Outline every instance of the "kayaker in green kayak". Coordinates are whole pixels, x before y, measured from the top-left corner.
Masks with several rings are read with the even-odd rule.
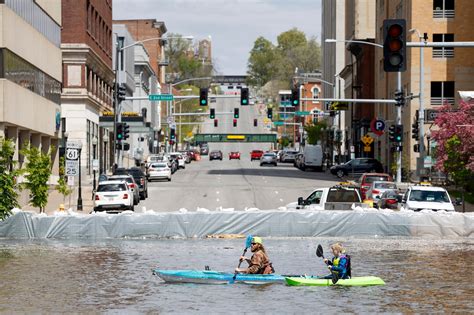
[[[346,255],[345,250],[341,243],[335,243],[330,247],[334,256],[332,260],[324,259],[324,261],[327,265],[329,270],[330,270],[331,274],[330,274],[321,278],[328,279],[333,278],[333,274],[336,274],[338,279],[349,279],[351,275],[350,267],[350,256]]]
[[[251,250],[253,254],[251,258],[248,258],[242,255],[240,258],[241,261],[245,261],[249,264],[249,268],[236,268],[235,271],[236,273],[255,274],[271,274],[275,272],[263,245],[263,240],[259,237],[253,237],[251,244]]]

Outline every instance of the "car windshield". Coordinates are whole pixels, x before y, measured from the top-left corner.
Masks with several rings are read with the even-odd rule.
[[[412,190],[410,194],[409,200],[411,201],[424,202],[449,202],[449,198],[446,192],[444,191],[434,191],[416,190]]]
[[[368,175],[370,176],[366,176],[364,180],[365,183],[372,183],[376,181],[387,181],[389,180],[387,176],[376,176]]]
[[[327,202],[360,202],[357,192],[355,190],[341,189],[331,189],[328,193]]]
[[[266,157],[275,157],[275,154],[271,153],[267,153],[263,155]]]
[[[396,187],[395,183],[387,182],[383,182],[385,183],[376,183],[374,184],[374,188],[381,189],[396,189]]]
[[[98,192],[107,192],[122,191],[126,191],[127,189],[125,185],[120,183],[116,183],[118,184],[107,184],[99,185],[97,189]]]

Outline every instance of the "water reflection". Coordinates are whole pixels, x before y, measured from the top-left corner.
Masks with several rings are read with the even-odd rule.
[[[471,265],[474,254],[473,240],[368,239],[341,239],[352,255],[353,275],[378,275],[386,281],[387,286],[362,288],[350,287],[287,287],[283,285],[254,286],[248,285],[217,286],[213,285],[167,285],[151,274],[151,269],[158,266],[165,269],[202,269],[206,264],[217,270],[232,271],[237,264],[243,245],[243,240],[147,240],[68,241],[0,241],[0,313],[65,312],[203,312],[256,312],[262,310],[269,313],[322,312],[339,312],[342,304],[348,312],[398,312],[407,313],[450,312],[455,311],[463,313],[474,312],[472,298],[474,291]],[[304,238],[306,239],[268,239],[264,242],[278,273],[321,274],[326,272],[324,265],[313,251],[320,242],[328,252],[328,245],[337,239]]]

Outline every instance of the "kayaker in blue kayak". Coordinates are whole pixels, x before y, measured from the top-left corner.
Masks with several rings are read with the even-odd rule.
[[[253,237],[251,244],[251,250],[253,254],[251,258],[248,258],[242,255],[240,258],[241,261],[245,261],[249,264],[249,268],[236,268],[235,271],[236,273],[255,274],[271,274],[275,272],[263,245],[263,240],[259,237]]]
[[[330,279],[334,276],[332,274],[335,273],[339,279],[346,279],[350,278],[351,273],[350,272],[350,256],[346,255],[345,250],[341,243],[335,243],[330,247],[334,256],[332,260],[324,259],[324,261],[328,266],[328,268],[331,272],[331,274],[326,276],[322,277],[325,279]]]

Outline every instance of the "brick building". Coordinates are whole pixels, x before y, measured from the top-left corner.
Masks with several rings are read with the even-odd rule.
[[[104,112],[113,110],[113,94],[114,74],[112,70],[112,0],[62,0],[62,12],[63,28],[61,34],[61,46],[63,61],[63,91],[61,97],[61,107],[63,124],[62,137],[72,140],[78,140],[82,142],[81,164],[81,171],[83,175],[90,175],[92,171],[92,161],[94,157],[100,161],[100,172],[106,171],[113,163],[114,159],[113,138],[112,130],[99,127],[99,116]]]

